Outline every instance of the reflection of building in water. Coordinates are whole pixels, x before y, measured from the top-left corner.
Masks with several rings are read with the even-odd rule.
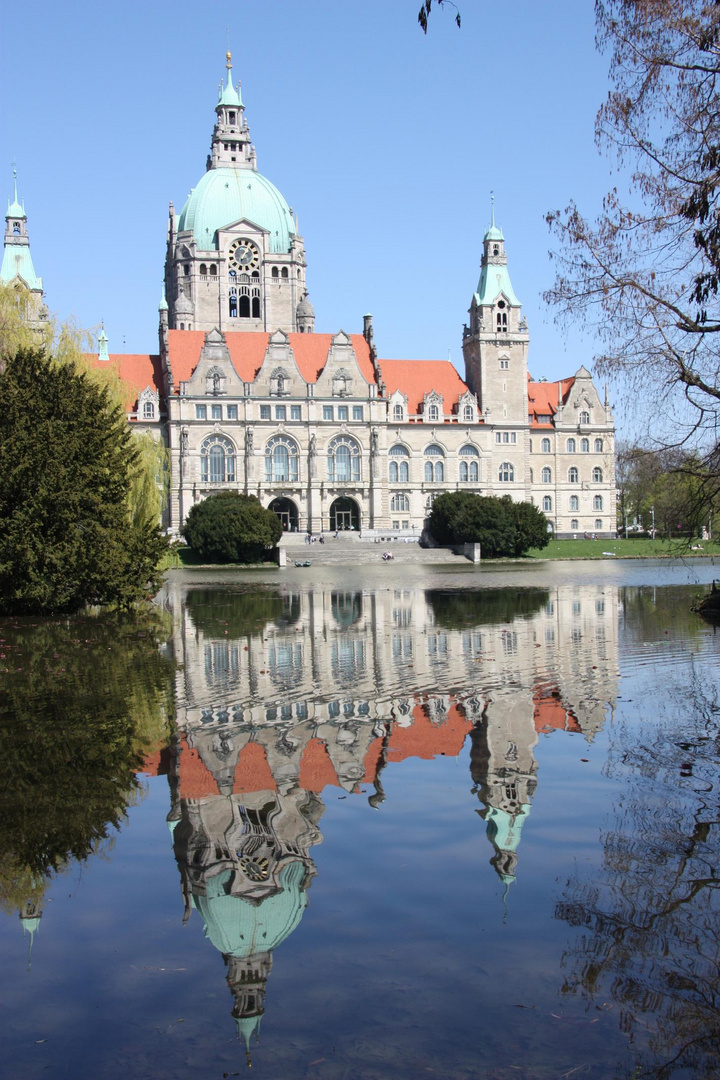
[[[519,597],[481,592],[433,594],[411,588],[380,593],[323,589],[242,593],[219,589],[193,594],[171,585],[168,600],[173,612],[178,673],[178,728],[170,769],[175,852],[181,874],[187,917],[194,906],[204,919],[207,935],[225,958],[239,1032],[247,1040],[260,1023],[273,950],[297,927],[315,870],[309,850],[322,839],[318,826],[324,807],[320,793],[334,785],[354,794],[364,785],[372,807],[384,802],[383,770],[407,758],[457,755],[470,735],[470,767],[492,851],[491,863],[506,886],[515,878],[519,842],[536,786],[535,747],[540,737],[559,729],[593,738],[615,696],[617,661],[617,596],[613,588],[539,590]]]

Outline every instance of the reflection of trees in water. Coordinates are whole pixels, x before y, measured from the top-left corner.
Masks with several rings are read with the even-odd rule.
[[[234,590],[228,587],[218,588],[191,588],[186,595],[185,604],[196,629],[209,637],[228,637],[235,638],[261,634],[268,624],[275,624],[278,628],[290,627],[298,621],[301,608],[299,594],[272,589],[260,589]]]
[[[698,677],[666,697],[667,716],[642,728],[617,727],[608,769],[628,785],[616,808],[613,826],[603,835],[604,865],[596,880],[586,881],[579,874],[568,882],[564,899],[557,905],[556,916],[585,931],[563,958],[568,971],[562,992],[583,994],[589,1003],[612,1001],[621,1007],[620,1027],[637,1043],[641,1074],[664,1079],[677,1075],[708,1078],[718,1076],[720,1055],[720,858],[718,751],[720,747],[720,701],[716,689],[704,687]]]
[[[0,661],[0,733],[3,749],[0,771],[0,906],[8,910],[39,899],[51,874],[62,870],[70,860],[84,860],[105,844],[139,788],[136,772],[148,751],[167,740],[172,674],[170,664],[158,650],[159,640],[170,632],[159,614],[154,612],[136,617],[80,617],[62,620],[2,622],[0,629],[5,659]]]
[[[533,617],[549,600],[549,590],[528,588],[527,589],[459,590],[428,589],[425,593],[427,602],[431,605],[437,624],[449,630],[470,629],[483,625],[500,624],[519,618]]]
[[[698,638],[706,632],[704,624],[692,610],[687,587],[625,587],[620,590],[619,597],[623,612],[623,631],[643,643],[664,638],[667,627],[673,626],[673,637],[687,642]],[[699,595],[706,590],[698,587]]]

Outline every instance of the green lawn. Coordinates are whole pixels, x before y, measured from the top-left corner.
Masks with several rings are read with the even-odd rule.
[[[269,566],[277,567],[277,563],[237,564],[233,563],[227,564],[207,564],[188,547],[180,545],[172,547],[161,563],[162,571],[187,567],[207,567],[211,565],[220,569],[247,568],[265,568]]]
[[[681,539],[673,540],[658,539],[654,540],[647,539],[579,540],[551,540],[545,549],[532,549],[527,553],[527,558],[560,560],[567,559],[589,559],[606,557],[604,553],[611,553],[620,558],[645,557],[687,557],[705,555],[720,555],[720,542]],[[703,550],[690,550],[695,545]]]

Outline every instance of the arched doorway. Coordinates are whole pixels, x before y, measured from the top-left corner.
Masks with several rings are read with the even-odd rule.
[[[360,531],[360,512],[356,501],[346,496],[337,498],[330,506],[330,531],[345,531],[349,530]]]
[[[290,498],[280,497],[273,500],[269,505],[268,509],[275,513],[278,517],[282,525],[283,531],[298,532],[298,510],[296,505]]]

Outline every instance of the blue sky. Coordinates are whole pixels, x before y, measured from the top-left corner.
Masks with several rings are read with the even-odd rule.
[[[540,295],[554,277],[545,213],[575,199],[592,215],[612,181],[609,162],[598,154],[593,139],[594,114],[607,92],[606,61],[594,51],[593,0],[518,0],[506,7],[479,0],[458,0],[464,25],[457,30],[450,11],[434,13],[427,38],[416,25],[417,0],[246,0],[219,8],[187,3],[51,4],[41,0],[16,18],[17,43],[3,53],[0,193],[12,196],[11,165],[16,160],[36,271],[43,277],[49,308],[90,328],[104,320],[112,351],[155,352],[168,202],[179,208],[204,171],[229,28],[235,76],[239,77],[260,171],[279,187],[297,214],[308,257],[308,284],[318,330],[360,332],[364,312],[372,312],[381,357],[452,358],[462,371],[461,330],[477,279],[482,236],[489,219],[489,192],[495,190],[497,220],[505,232],[512,281],[530,323],[530,372],[553,379],[591,363],[595,341],[556,326]]]

